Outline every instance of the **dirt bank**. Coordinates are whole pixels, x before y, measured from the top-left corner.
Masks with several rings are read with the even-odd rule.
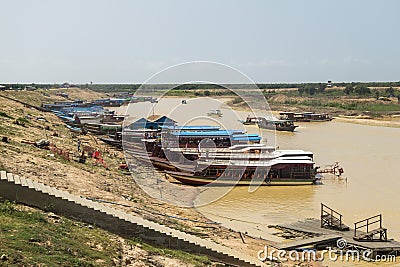
[[[246,237],[246,244],[242,240],[239,233],[213,223],[193,209],[173,206],[151,198],[138,187],[131,175],[127,175],[119,169],[119,165],[124,162],[124,156],[122,152],[106,145],[92,135],[79,136],[71,132],[66,128],[61,120],[51,113],[47,113],[36,110],[10,100],[0,97],[0,137],[6,137],[5,142],[0,142],[0,169],[26,177],[74,194],[89,198],[99,199],[124,205],[109,204],[109,205],[180,230],[209,239],[255,257],[257,252],[270,242],[255,238]],[[89,159],[83,164],[55,155],[52,151],[36,147],[30,143],[41,139],[47,139],[54,145],[64,151],[68,151],[71,158],[79,155],[77,143],[79,139],[85,144],[101,151],[103,155],[107,168],[93,159]],[[44,96],[42,92],[6,92],[7,96],[28,101],[33,105],[60,98],[51,91],[44,92],[49,96]],[[70,89],[69,94],[80,98],[89,92],[78,89]]]

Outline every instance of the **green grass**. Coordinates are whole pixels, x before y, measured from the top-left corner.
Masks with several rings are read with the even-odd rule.
[[[116,259],[120,254],[120,244],[117,240],[117,236],[96,227],[90,227],[86,224],[74,221],[61,217],[56,221],[48,219],[45,213],[38,211],[25,211],[19,206],[7,201],[0,201],[0,254],[4,254],[8,256],[7,261],[0,262],[0,266],[33,266],[116,266],[112,259]],[[147,251],[151,255],[161,255],[173,258],[179,259],[184,262],[192,264],[196,266],[204,266],[210,263],[207,257],[190,254],[182,251],[162,248],[152,246],[137,240],[126,240],[127,243],[133,246],[138,246]]]
[[[191,264],[195,266],[209,266],[211,262],[210,261],[206,256],[204,256],[194,255],[183,251],[170,249],[156,247],[146,244],[142,244],[142,248],[147,251],[154,254],[160,255],[167,256],[178,259],[186,263]]]
[[[14,118],[10,116],[4,112],[1,112],[0,110],[0,117],[4,117],[12,119]]]
[[[318,107],[332,107],[340,109],[348,110],[365,111],[381,113],[388,112],[393,112],[400,111],[400,105],[391,103],[374,103],[352,102],[348,102],[336,101],[319,99],[300,100],[291,99],[284,101],[284,104],[289,105],[300,105]]]
[[[95,266],[99,264],[95,260],[101,260],[105,266],[109,266],[113,264],[112,260],[117,254],[117,245],[110,242],[109,235],[100,229],[89,229],[83,224],[64,219],[56,224],[48,221],[45,215],[39,212],[28,212],[19,210],[14,204],[6,201],[0,205],[0,230],[2,234],[0,237],[0,253],[8,255],[9,258],[6,264],[17,265],[43,265],[52,266],[56,265],[69,266]],[[100,244],[104,249],[100,251],[92,248],[89,244],[91,240],[95,240],[95,244]]]

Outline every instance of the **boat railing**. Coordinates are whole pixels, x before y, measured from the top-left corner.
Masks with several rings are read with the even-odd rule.
[[[206,160],[198,161],[200,165],[202,161],[203,163],[209,165],[210,163],[213,164],[218,164],[230,166],[258,166],[269,167],[273,165],[272,160],[270,161],[257,161],[239,160],[233,160],[235,161],[227,160],[209,159],[211,160],[204,159]]]

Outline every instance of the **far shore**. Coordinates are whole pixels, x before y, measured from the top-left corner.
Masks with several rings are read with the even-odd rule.
[[[345,123],[351,123],[372,126],[389,127],[396,128],[400,128],[400,116],[398,115],[390,116],[386,116],[381,118],[377,118],[368,116],[354,116],[338,115],[332,117],[337,121]],[[228,103],[234,98],[225,96],[217,98],[221,100],[226,104],[226,108],[231,108],[237,111],[249,111],[251,110],[242,106],[233,106]],[[172,98],[177,99],[175,98],[188,99],[181,96],[163,96],[166,98]],[[277,117],[279,117],[279,112],[284,110],[280,110],[278,111],[272,111],[272,114]],[[124,112],[118,112],[122,114],[126,112],[128,107],[127,105],[123,107]],[[114,110],[123,110],[120,106],[119,108],[108,108]]]

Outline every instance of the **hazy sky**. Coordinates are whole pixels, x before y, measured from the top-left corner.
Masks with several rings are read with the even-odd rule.
[[[180,1],[130,1],[68,0],[62,1],[46,0],[0,0],[0,83],[21,82],[51,83],[56,82],[84,83],[92,81],[96,83],[140,83],[164,68],[179,63],[198,60],[219,62],[237,68],[257,82],[317,82],[330,80],[334,81],[400,81],[400,1],[394,0],[336,0],[326,1],[322,0],[220,1],[216,0]]]

